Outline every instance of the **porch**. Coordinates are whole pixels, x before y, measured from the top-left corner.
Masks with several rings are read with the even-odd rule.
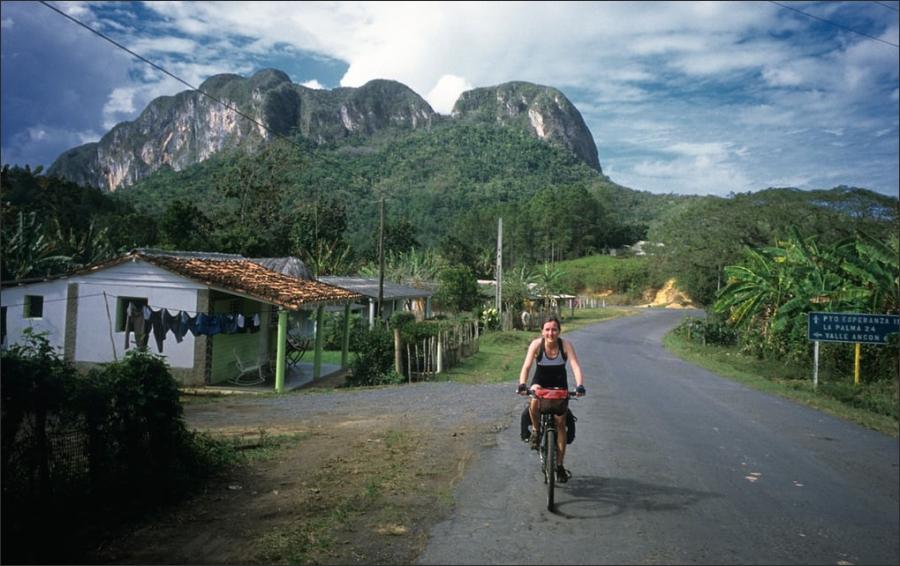
[[[314,365],[312,361],[306,362],[293,363],[285,366],[284,390],[288,391],[328,384],[333,387],[343,383],[343,378],[350,370],[337,364],[321,363],[319,379],[314,379]],[[265,381],[257,384],[247,385],[240,385],[233,383],[224,383],[213,385],[186,387],[178,388],[183,394],[194,395],[203,395],[272,394],[275,390],[275,379],[274,372],[267,372]]]

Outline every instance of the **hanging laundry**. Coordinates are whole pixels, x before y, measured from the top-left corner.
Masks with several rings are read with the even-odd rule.
[[[175,338],[177,343],[181,343],[188,330],[187,324],[183,322],[182,311],[176,311],[176,314],[172,314],[168,309],[162,309],[163,326],[166,332],[171,331]]]
[[[205,335],[212,336],[222,332],[222,323],[221,316],[217,314],[213,314],[199,313],[197,316],[197,322],[193,331],[195,335]]]
[[[158,349],[159,354],[163,352],[163,342],[165,338],[166,331],[163,323],[162,310],[154,310],[145,305],[143,308],[144,324],[144,330],[145,334],[149,334],[151,330]]]
[[[220,316],[222,327],[222,332],[226,334],[234,334],[238,332],[237,315],[233,314],[222,314],[218,316]]]
[[[130,347],[129,341],[130,333],[134,333],[135,346],[140,349],[146,349],[148,342],[148,336],[145,330],[145,324],[142,306],[134,302],[129,301],[126,307],[125,330],[125,350]]]

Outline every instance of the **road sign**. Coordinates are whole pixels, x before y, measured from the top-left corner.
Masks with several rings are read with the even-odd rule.
[[[875,344],[886,344],[889,335],[900,331],[900,315],[879,314],[841,313],[811,312],[808,316],[808,339],[812,341],[837,342]]]

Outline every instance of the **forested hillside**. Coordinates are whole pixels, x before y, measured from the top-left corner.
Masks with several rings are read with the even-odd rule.
[[[775,245],[797,229],[802,236],[816,236],[822,245],[836,242],[860,229],[879,239],[897,233],[897,200],[862,189],[841,187],[826,191],[771,189],[725,197],[656,195],[619,186],[564,149],[538,140],[520,129],[470,122],[441,122],[426,130],[389,130],[319,146],[300,137],[273,141],[254,154],[222,153],[178,173],[165,169],[133,186],[109,194],[18,167],[4,167],[2,176],[4,280],[61,272],[139,246],[238,253],[253,257],[294,255],[303,259],[319,274],[355,274],[376,258],[380,205],[384,200],[386,249],[394,262],[415,264],[404,269],[420,269],[424,261],[463,264],[479,277],[493,276],[498,218],[503,218],[504,269],[540,272],[545,264],[600,254],[645,239],[658,243],[647,281],[678,277],[679,286],[702,304],[710,304],[724,284],[724,267],[740,262],[747,247]],[[579,290],[601,288],[600,282],[578,280]]]
[[[179,201],[194,203],[214,225],[215,243],[225,251],[251,254],[300,255],[300,248],[324,240],[327,245],[348,246],[357,258],[373,258],[380,199],[384,197],[389,249],[404,251],[411,245],[432,248],[448,237],[460,238],[477,255],[495,251],[498,216],[504,218],[504,239],[511,261],[537,263],[595,253],[641,239],[661,202],[688,200],[684,197],[657,196],[620,187],[584,164],[569,152],[536,139],[519,130],[482,124],[439,124],[429,131],[387,132],[371,137],[358,137],[341,144],[314,146],[297,139],[293,145],[279,140],[258,156],[222,155],[180,173],[164,172],[116,193],[112,197],[132,204],[140,211],[159,217]],[[248,222],[256,236],[249,239],[231,237],[230,232],[243,232]]]

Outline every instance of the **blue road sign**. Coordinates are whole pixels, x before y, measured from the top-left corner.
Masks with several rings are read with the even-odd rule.
[[[886,344],[889,335],[900,331],[900,316],[884,314],[838,313],[813,312],[808,314],[808,339],[812,341],[859,343],[868,344]]]

